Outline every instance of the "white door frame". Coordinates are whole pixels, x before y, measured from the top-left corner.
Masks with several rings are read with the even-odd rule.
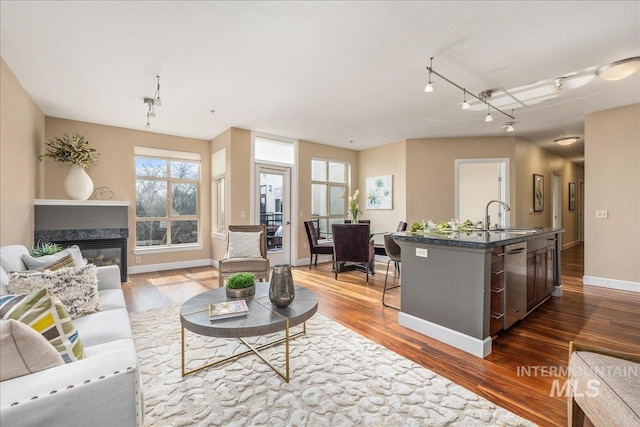
[[[278,264],[291,264],[292,249],[291,245],[293,241],[292,236],[293,227],[291,219],[292,215],[291,196],[291,167],[255,162],[255,168],[254,191],[254,204],[255,208],[253,213],[254,223],[260,224],[260,195],[259,186],[261,173],[270,174],[283,175],[283,193],[282,197],[283,209],[283,217],[282,221],[283,231],[283,251],[275,253],[267,253],[272,266]]]
[[[579,227],[579,241],[584,242],[584,196],[585,192],[584,185],[585,184],[583,179],[579,179],[578,205]]]
[[[562,228],[562,177],[558,172],[553,172],[552,177],[552,222],[551,226],[554,228]]]

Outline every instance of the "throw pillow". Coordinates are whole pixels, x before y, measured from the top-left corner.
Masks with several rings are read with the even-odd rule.
[[[68,254],[63,257],[49,264],[42,266],[36,270],[43,271],[47,270],[51,271],[55,271],[62,268],[71,267],[75,266],[75,263],[71,254]]]
[[[260,241],[262,232],[233,232],[229,231],[229,239],[228,250],[226,258],[234,258],[261,257]]]
[[[62,357],[49,341],[31,327],[11,318],[10,320],[0,320],[0,381],[27,375],[57,366],[64,365]]]
[[[34,271],[14,272],[10,274],[10,280],[7,288],[9,292],[15,294],[26,293],[45,288],[49,289],[55,296],[59,298],[72,319],[84,316],[102,310],[97,285],[96,265],[90,264],[84,267],[71,267],[53,271]]]
[[[83,258],[81,251],[77,245],[73,245],[55,254],[35,258],[27,254],[22,256],[22,260],[29,270],[35,270],[59,260],[69,254],[71,255],[76,266],[80,267],[84,267],[86,263]]]
[[[66,363],[78,360],[85,359],[84,350],[77,331],[64,307],[56,297],[48,289],[42,289],[28,294],[14,295],[8,295],[0,297],[0,317],[4,320],[15,319],[33,328],[48,340],[56,349]]]

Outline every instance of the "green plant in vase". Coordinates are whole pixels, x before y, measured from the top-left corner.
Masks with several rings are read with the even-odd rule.
[[[55,254],[63,249],[55,243],[44,243],[38,242],[38,244],[31,250],[30,255],[34,257],[38,257]]]
[[[228,279],[225,286],[227,297],[246,297],[255,294],[255,276],[253,273],[243,272],[232,274]]]

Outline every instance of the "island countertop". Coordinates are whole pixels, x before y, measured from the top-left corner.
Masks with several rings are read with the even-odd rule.
[[[538,238],[547,234],[557,234],[564,233],[565,229],[553,228],[506,228],[508,229],[492,230],[487,232],[482,230],[465,231],[451,232],[429,231],[425,233],[421,230],[417,232],[400,232],[392,233],[393,238],[400,242],[410,242],[467,248],[488,249]]]

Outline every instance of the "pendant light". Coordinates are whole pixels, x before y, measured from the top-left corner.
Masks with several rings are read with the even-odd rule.
[[[463,97],[462,110],[466,110],[470,108],[470,106],[466,99],[466,89],[463,89]]]
[[[488,110],[488,112],[486,117],[485,118],[485,122],[489,122],[493,121],[493,116],[492,118],[490,110],[490,106],[487,102]]]
[[[434,89],[433,88],[431,81],[431,73],[432,75],[431,69],[433,57],[432,56],[429,70],[429,79],[427,84],[424,90],[427,93],[432,93]]]

